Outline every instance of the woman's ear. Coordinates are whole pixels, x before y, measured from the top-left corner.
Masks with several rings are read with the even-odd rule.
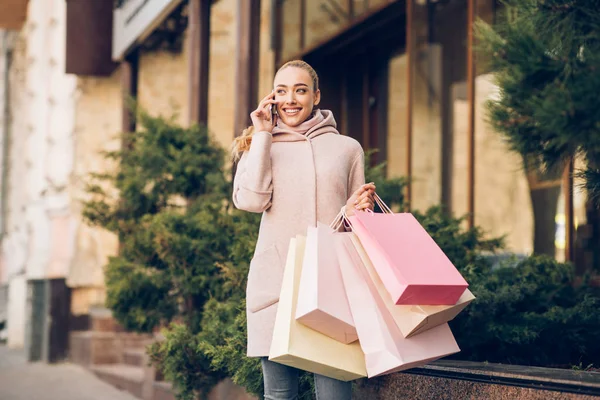
[[[320,90],[317,90],[315,93],[315,97],[314,106],[317,106],[320,102],[321,98],[321,94]]]

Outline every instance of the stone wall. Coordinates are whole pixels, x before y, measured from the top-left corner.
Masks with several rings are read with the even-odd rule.
[[[547,390],[541,390],[515,386],[483,383],[474,381],[444,378],[413,374],[397,373],[383,377],[360,381],[355,387],[353,395],[353,400],[394,400],[399,399],[422,400],[453,400],[457,399],[464,400],[478,400],[482,399],[497,400],[591,400],[598,397]]]
[[[27,22],[17,34],[9,78],[10,144],[9,148],[5,222],[6,231],[2,241],[2,263],[5,267],[4,277],[9,281],[10,302],[9,309],[9,343],[22,343],[24,317],[26,298],[20,282],[25,279],[64,278],[68,270],[73,247],[73,218],[68,190],[70,175],[73,163],[73,137],[75,77],[65,75],[65,3],[34,0],[29,2]]]
[[[229,149],[234,136],[234,100],[237,89],[235,83],[235,57],[237,38],[237,2],[233,0],[221,0],[213,5],[211,11],[211,32],[209,78],[209,130],[224,148]]]
[[[9,102],[11,122],[8,128],[10,135],[9,151],[7,160],[6,191],[3,199],[6,213],[3,217],[6,229],[5,233],[0,244],[0,262],[3,266],[3,278],[8,287],[7,324],[7,342],[10,347],[20,348],[24,346],[25,333],[26,285],[25,272],[29,232],[25,220],[25,209],[21,204],[27,200],[25,185],[16,183],[23,179],[26,173],[27,162],[24,156],[16,157],[15,154],[23,155],[25,151],[27,122],[26,117],[26,109],[22,105],[26,104],[26,85],[25,81],[26,51],[27,43],[23,32],[19,32],[15,37],[11,67],[9,74]]]
[[[74,315],[87,314],[90,306],[104,304],[105,295],[103,269],[107,262],[109,256],[115,255],[119,244],[115,235],[101,228],[90,226],[83,221],[81,214],[83,207],[82,202],[88,198],[85,191],[91,173],[104,173],[114,171],[115,164],[105,158],[101,152],[118,150],[121,145],[121,137],[122,99],[121,94],[120,71],[118,68],[109,78],[78,77],[74,138],[74,165],[70,188],[71,196],[74,200],[73,206],[74,214],[78,216],[75,225],[75,233],[74,255],[66,283],[72,288],[71,311]]]

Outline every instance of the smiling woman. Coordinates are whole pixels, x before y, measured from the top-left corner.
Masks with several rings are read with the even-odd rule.
[[[265,398],[274,398],[275,393],[289,398],[296,398],[298,391],[298,370],[292,367],[278,364],[267,359],[269,352],[282,284],[284,266],[290,239],[300,234],[305,234],[308,226],[316,226],[318,222],[329,224],[343,207],[350,216],[357,210],[373,209],[373,194],[376,186],[364,182],[364,153],[360,143],[351,137],[340,135],[332,111],[315,108],[321,101],[318,77],[313,68],[304,61],[291,61],[280,69],[274,78],[274,90],[262,99],[256,110],[251,113],[253,126],[234,142],[234,154],[239,160],[234,181],[233,202],[237,208],[252,212],[262,213],[259,235],[249,272],[246,294],[248,335],[248,356],[262,358]],[[346,400],[351,398],[351,384],[315,374],[315,384],[318,400]]]

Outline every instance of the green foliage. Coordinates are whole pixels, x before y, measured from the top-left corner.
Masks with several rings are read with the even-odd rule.
[[[414,211],[412,212],[415,217],[436,242],[465,278],[469,282],[475,280],[489,268],[489,263],[482,254],[495,252],[503,247],[503,240],[499,238],[485,239],[483,231],[478,226],[470,229],[464,229],[464,218],[455,218],[449,214],[440,206],[431,208],[424,212]]]
[[[479,21],[477,29],[481,51],[495,72],[500,94],[498,99],[489,102],[490,119],[494,127],[503,134],[512,148],[522,154],[528,162],[544,169],[549,169],[575,155],[583,156],[587,164],[580,173],[584,178],[590,197],[598,202],[600,193],[600,74],[600,8],[597,1],[572,0],[506,0],[507,13],[494,27]]]
[[[464,359],[527,365],[568,368],[572,365],[596,363],[600,356],[600,344],[597,339],[600,334],[600,314],[597,310],[600,305],[600,291],[586,284],[575,286],[572,266],[558,262],[546,256],[534,256],[525,259],[515,265],[502,265],[497,269],[485,271],[470,282],[472,290],[478,298],[450,324],[463,351],[456,357]]]
[[[107,299],[106,306],[112,310],[114,316],[126,329],[141,332],[150,332],[164,320],[169,320],[177,314],[177,305],[176,298],[169,295],[170,287],[166,273],[162,271],[151,271],[146,266],[130,262],[122,257],[112,257],[106,267],[105,275],[107,290]]]
[[[148,215],[153,215],[165,209],[181,207],[176,200],[181,199],[192,201],[201,196],[216,199],[221,198],[228,192],[228,184],[224,174],[224,151],[210,136],[206,128],[195,125],[189,128],[183,128],[177,125],[173,121],[158,117],[152,117],[141,111],[137,123],[143,128],[133,133],[126,133],[128,146],[122,150],[105,153],[107,158],[115,161],[119,169],[113,174],[93,174],[94,181],[87,188],[92,198],[84,204],[83,214],[89,224],[102,226],[118,234],[120,239],[125,242],[131,233],[137,231],[137,223]],[[118,193],[118,197],[114,195],[114,188]],[[106,189],[107,184],[112,188]]]
[[[163,330],[165,336],[164,340],[154,343],[147,349],[153,363],[159,366],[166,380],[173,383],[178,400],[196,400],[200,394],[203,399],[213,386],[227,376],[221,372],[211,368],[211,360],[202,352],[196,351],[202,340],[202,336],[191,332],[188,325],[173,323],[168,328]]]
[[[118,167],[114,174],[95,174],[94,181],[87,189],[91,199],[84,204],[84,215],[90,224],[99,225],[116,233],[121,243],[119,255],[110,259],[106,269],[107,304],[118,321],[127,329],[143,332],[151,332],[162,326],[165,339],[153,345],[149,350],[154,362],[174,385],[181,399],[191,399],[207,391],[225,375],[211,367],[211,360],[196,350],[203,339],[200,333],[204,305],[216,297],[223,299],[228,286],[224,285],[220,265],[230,262],[232,254],[248,255],[244,252],[256,235],[251,233],[250,224],[256,229],[256,221],[244,224],[239,221],[250,221],[251,217],[231,212],[229,183],[226,178],[224,150],[214,142],[204,127],[183,128],[168,120],[141,113],[138,122],[142,129],[127,135],[127,149],[106,154]],[[242,228],[248,241],[234,239]]]
[[[229,188],[224,169],[224,151],[210,136],[204,127],[183,128],[166,119],[152,117],[142,112],[137,123],[143,128],[134,133],[127,133],[126,149],[105,154],[119,166],[114,174],[93,175],[96,179],[88,189],[91,198],[84,206],[84,216],[90,224],[100,225],[116,233],[121,241],[120,255],[110,260],[106,270],[108,306],[113,310],[116,318],[128,329],[147,332],[180,316],[191,326],[198,326],[201,315],[195,310],[201,310],[211,293],[219,290],[217,262],[227,260],[234,222],[227,213],[229,205],[223,200],[229,197]]]
[[[365,153],[365,182],[376,182],[377,192],[378,194],[392,210],[399,210],[404,207],[405,202],[404,191],[407,181],[405,178],[387,178],[387,164],[384,162],[376,165],[372,165],[372,157],[378,150],[370,150]]]

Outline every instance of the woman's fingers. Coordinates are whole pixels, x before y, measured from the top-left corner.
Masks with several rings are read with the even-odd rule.
[[[370,190],[374,192],[376,187],[375,187],[374,183],[370,183],[363,185],[357,189],[354,193],[355,197],[356,195],[357,197]]]
[[[363,186],[364,190],[369,190],[367,191],[375,192],[376,188],[375,184],[373,183],[368,183]]]
[[[274,92],[272,92],[260,101],[258,106],[257,109],[261,109],[265,107],[266,105],[275,103],[274,96]]]
[[[275,95],[275,93],[273,90],[272,92],[263,98],[260,103],[262,103],[268,100],[273,100]]]
[[[371,209],[371,210],[375,208],[374,207],[373,201],[372,201],[368,198],[360,202],[360,203],[355,207],[360,210]]]
[[[372,200],[373,194],[370,190],[368,190],[364,189],[364,190],[358,197],[356,202],[358,203],[367,198]]]

